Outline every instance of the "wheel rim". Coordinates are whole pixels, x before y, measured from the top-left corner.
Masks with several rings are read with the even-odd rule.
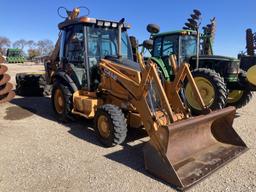
[[[110,134],[110,127],[109,122],[107,117],[103,115],[101,115],[98,119],[97,126],[98,124],[98,128],[100,135],[104,138],[108,138]]]
[[[212,105],[214,101],[215,97],[215,92],[214,88],[209,80],[203,77],[195,77],[194,79],[196,84],[198,88],[205,105],[208,107]],[[198,100],[195,96],[192,89],[191,84],[190,86],[189,82],[185,89],[185,94],[187,101],[190,105],[192,107],[195,109],[200,110],[202,109],[200,104],[199,104],[197,100]]]
[[[234,103],[240,100],[244,92],[243,90],[233,90],[229,92],[228,97],[228,98],[227,102],[230,103]]]
[[[248,69],[247,74],[247,78],[249,82],[256,86],[256,65],[252,66],[252,67]]]
[[[54,96],[54,102],[55,108],[57,112],[57,113],[62,114],[64,111],[64,97],[62,91],[60,89],[56,89]]]

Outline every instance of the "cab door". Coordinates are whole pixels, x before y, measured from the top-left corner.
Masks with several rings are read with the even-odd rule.
[[[75,25],[67,27],[65,30],[65,35],[63,35],[63,38],[61,42],[61,50],[63,50],[61,60],[61,62],[66,73],[69,75],[76,85],[78,89],[88,89],[88,80],[86,67],[85,54],[85,41],[84,30],[84,26],[79,24],[80,25]]]

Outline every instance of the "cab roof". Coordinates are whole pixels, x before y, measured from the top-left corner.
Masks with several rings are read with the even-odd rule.
[[[8,51],[21,51],[21,49],[17,48],[8,48]]]
[[[178,30],[174,31],[170,31],[156,34],[153,34],[154,38],[155,37],[170,35],[196,35],[197,32],[192,30]]]
[[[68,26],[76,24],[95,24],[99,26],[105,27],[116,28],[118,27],[118,21],[113,21],[100,19],[85,17],[78,17],[80,18],[71,19],[73,20],[68,20],[68,19],[63,22],[59,23],[58,27],[59,27],[60,30],[63,29]],[[123,27],[127,29],[131,28],[130,24],[126,23],[124,23]]]

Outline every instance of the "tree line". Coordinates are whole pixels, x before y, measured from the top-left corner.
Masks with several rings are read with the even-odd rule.
[[[54,44],[51,40],[47,39],[37,41],[21,39],[14,42],[10,42],[12,41],[10,39],[6,37],[0,36],[0,52],[2,55],[6,55],[8,48],[17,48],[21,49],[24,54],[28,59],[32,59],[38,56],[46,56],[50,54],[53,50],[54,48]]]

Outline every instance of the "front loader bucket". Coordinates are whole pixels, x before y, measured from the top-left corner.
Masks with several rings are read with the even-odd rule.
[[[168,126],[168,135],[166,143],[166,151],[162,153],[156,149],[152,139],[144,146],[144,156],[146,169],[154,175],[177,187],[179,189],[183,190],[193,185],[241,154],[247,150],[247,146],[246,145],[235,131],[232,126],[235,115],[235,108],[229,107],[224,109],[212,112],[209,114],[196,117],[186,120],[176,122]]]

